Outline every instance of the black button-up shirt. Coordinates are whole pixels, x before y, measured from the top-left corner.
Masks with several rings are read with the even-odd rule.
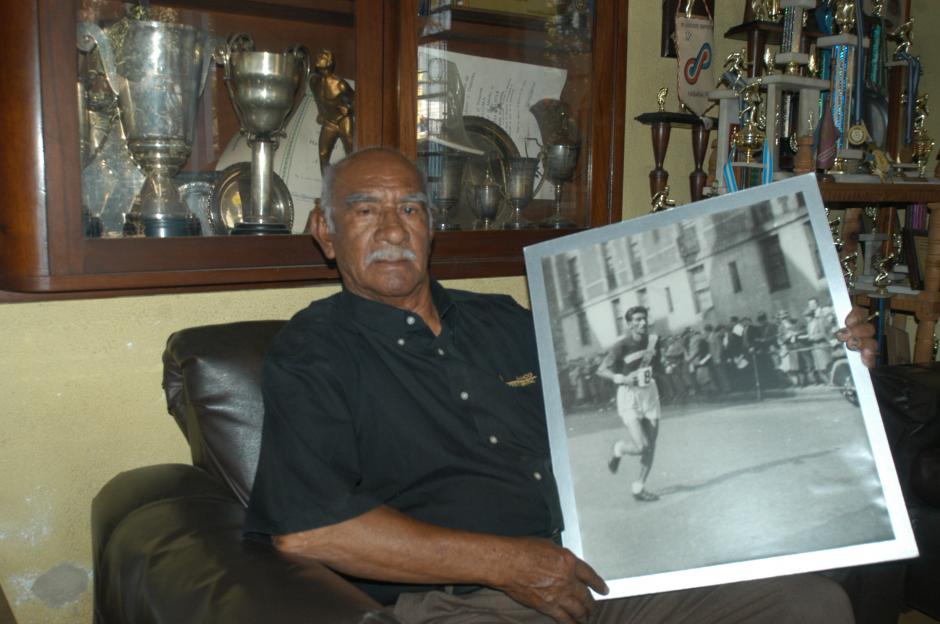
[[[435,336],[418,315],[344,292],[313,304],[295,316],[275,340],[263,364],[264,425],[260,457],[244,530],[249,534],[281,535],[337,523],[385,504],[422,521],[445,527],[510,536],[556,536],[562,525],[555,481],[552,474],[534,332],[530,314],[509,297],[447,290],[432,282],[432,295],[442,321],[441,335]],[[423,586],[398,586],[381,583],[359,583],[367,592],[388,604],[402,591],[428,589]]]

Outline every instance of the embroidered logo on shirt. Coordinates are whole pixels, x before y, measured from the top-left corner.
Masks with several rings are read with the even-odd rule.
[[[507,381],[506,384],[511,387],[521,387],[531,385],[537,382],[537,376],[530,372],[528,372],[514,379]]]

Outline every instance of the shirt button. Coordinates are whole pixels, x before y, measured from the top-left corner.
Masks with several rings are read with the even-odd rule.
[[[403,346],[405,345],[405,341],[404,338],[400,338],[396,341],[399,346]]]
[[[444,356],[445,354],[445,353],[444,349],[438,347],[437,352],[440,356]]]
[[[410,316],[406,317],[406,323],[409,325],[413,325],[416,321],[415,317],[413,316]]]
[[[497,436],[493,435],[490,435],[489,438],[489,442],[494,445],[498,444],[498,440]]]
[[[542,476],[540,472],[537,471],[533,473],[533,476],[535,480],[540,481],[542,478]]]
[[[459,396],[460,396],[461,399],[465,401],[469,399],[469,393],[465,391],[462,391]]]

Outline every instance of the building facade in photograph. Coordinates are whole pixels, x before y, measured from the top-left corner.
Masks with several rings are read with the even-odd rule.
[[[688,219],[671,225],[545,258],[543,267],[557,361],[597,357],[625,333],[623,313],[635,304],[648,307],[652,330],[662,335],[673,335],[689,327],[726,323],[733,317],[754,319],[762,312],[770,316],[782,310],[798,317],[805,310],[808,299],[826,293],[826,282],[802,192],[710,216]]]

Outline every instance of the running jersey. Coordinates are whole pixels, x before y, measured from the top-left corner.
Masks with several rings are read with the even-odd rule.
[[[654,374],[660,372],[660,352],[658,336],[654,334],[648,334],[638,340],[629,334],[615,344],[608,353],[601,367],[605,367],[615,373],[626,375],[636,371],[642,367],[652,367]]]

